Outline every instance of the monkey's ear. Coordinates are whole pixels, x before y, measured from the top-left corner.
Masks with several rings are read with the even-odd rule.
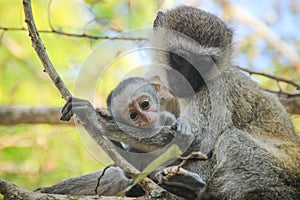
[[[162,25],[162,20],[165,14],[161,11],[158,11],[156,18],[154,21],[153,27],[160,27],[158,26]]]
[[[160,93],[163,89],[164,91],[164,85],[163,83],[158,75],[154,75],[156,76],[153,76],[148,79],[149,81],[158,93]]]
[[[160,84],[164,83],[162,82],[160,77],[157,75],[150,77],[149,80],[150,83],[154,82],[155,83],[162,83]]]
[[[151,83],[155,90],[159,93],[162,91],[162,85],[157,83]]]

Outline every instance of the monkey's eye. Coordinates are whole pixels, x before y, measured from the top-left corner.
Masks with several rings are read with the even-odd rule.
[[[145,100],[140,103],[140,107],[144,110],[148,109],[150,106],[150,104],[148,100]]]
[[[130,113],[130,117],[132,120],[136,120],[138,116],[138,113],[134,111]]]

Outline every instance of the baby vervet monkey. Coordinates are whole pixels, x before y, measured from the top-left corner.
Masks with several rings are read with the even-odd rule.
[[[177,97],[176,97],[172,94],[167,86],[162,81],[158,75],[156,75],[149,78],[149,81],[155,89],[159,95],[161,104],[164,110],[165,110],[171,113],[177,118],[179,117],[180,113],[180,105]]]
[[[149,81],[143,78],[135,77],[126,79],[120,82],[118,86],[111,92],[107,99],[107,107],[110,115],[119,123],[120,123],[141,128],[154,129],[163,126],[174,125],[177,127],[177,131],[189,135],[191,130],[188,122],[179,116],[180,111],[179,104],[175,96],[174,96],[169,92],[167,87],[163,84],[158,76],[154,76],[149,79]]]

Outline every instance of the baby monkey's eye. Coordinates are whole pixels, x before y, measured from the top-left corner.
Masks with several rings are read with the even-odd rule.
[[[138,116],[138,113],[134,111],[130,113],[130,117],[132,120],[136,120]]]
[[[148,100],[145,100],[140,103],[140,107],[144,110],[148,109],[150,106],[150,104]]]

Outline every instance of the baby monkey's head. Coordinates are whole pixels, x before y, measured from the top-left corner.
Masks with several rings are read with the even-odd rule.
[[[160,121],[159,117],[161,109],[160,103],[160,99],[159,95],[151,83],[146,80],[147,79],[134,77],[123,80],[110,94],[107,99],[107,106],[111,114],[117,122],[133,126],[131,125],[142,127],[148,127],[150,128],[156,126],[159,121]]]

